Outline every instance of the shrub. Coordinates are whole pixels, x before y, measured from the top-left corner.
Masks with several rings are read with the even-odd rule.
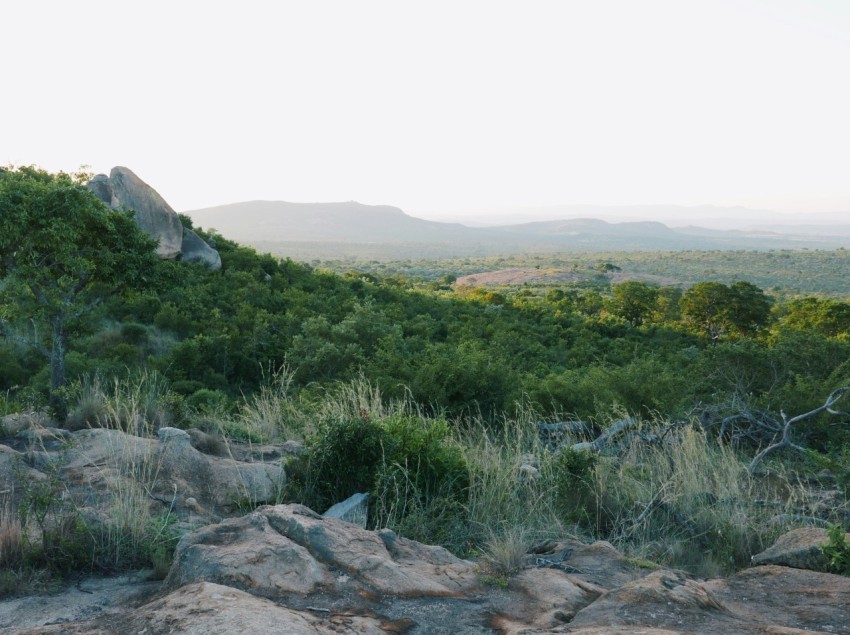
[[[589,451],[574,450],[565,446],[551,456],[544,471],[551,480],[556,504],[566,522],[588,525],[587,521],[595,516],[592,506],[595,500],[594,493],[595,476],[594,472],[597,461],[597,455]]]
[[[850,543],[848,543],[844,529],[838,525],[833,525],[828,530],[829,541],[822,547],[822,551],[829,560],[830,570],[834,573],[847,576],[850,576]]]
[[[365,418],[353,418],[335,421],[321,426],[315,437],[308,440],[307,452],[290,466],[292,479],[301,489],[299,494],[305,504],[321,512],[331,505],[344,499],[357,492],[371,491],[375,484],[376,475],[383,458],[384,433],[380,426]]]
[[[447,421],[400,413],[374,419],[364,410],[359,416],[338,418],[321,424],[315,436],[308,440],[307,453],[289,467],[291,478],[300,490],[297,495],[304,503],[320,511],[358,492],[373,492],[373,507],[377,519],[373,524],[397,524],[412,514],[435,513],[438,506],[445,513],[455,514],[469,485],[467,466],[459,447],[452,441]]]
[[[223,391],[200,388],[191,393],[185,400],[186,405],[200,413],[205,414],[215,413],[228,410],[229,398]],[[185,383],[194,383],[192,382],[182,382]]]

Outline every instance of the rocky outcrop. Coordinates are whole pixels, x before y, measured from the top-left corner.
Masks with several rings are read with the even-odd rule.
[[[218,525],[205,527],[182,538],[175,553],[175,562],[166,580],[166,588],[175,589],[188,583],[208,581],[224,584],[279,601],[318,592],[330,597],[368,598],[383,594],[401,597],[458,597],[479,586],[473,563],[457,558],[441,547],[429,547],[398,536],[389,530],[368,531],[348,522],[324,517],[301,505],[265,506],[241,518],[230,519]]]
[[[188,261],[201,263],[214,270],[221,268],[220,256],[217,251],[208,245],[190,230],[184,230],[178,215],[171,207],[156,191],[127,168],[119,166],[113,168],[108,177],[103,174],[97,175],[88,183],[88,187],[104,202],[114,209],[128,208],[134,211],[136,222],[147,233],[159,241],[157,253],[161,258],[172,259],[180,258]]]
[[[182,537],[171,572],[159,591],[121,606],[102,597],[74,595],[80,605],[56,604],[55,613],[61,623],[48,624],[48,613],[42,608],[35,618],[0,602],[0,633],[193,633],[211,635],[238,632],[289,633],[412,633],[531,635],[548,633],[673,635],[678,634],[850,633],[850,578],[818,572],[773,565],[753,567],[725,579],[701,580],[678,570],[638,568],[605,541],[586,545],[572,539],[539,547],[528,556],[526,567],[500,588],[485,585],[475,564],[453,556],[441,548],[421,545],[386,531],[368,531],[338,519],[324,518],[299,504],[262,507],[247,515],[199,529]],[[96,589],[99,584],[83,581],[82,589]],[[116,590],[116,596],[130,596],[126,588]],[[31,602],[25,606],[44,606],[45,602]]]
[[[283,481],[286,447],[262,446],[258,454],[228,450],[226,458],[199,453],[188,433],[175,428],[161,428],[156,438],[137,437],[117,430],[93,429],[73,433],[10,419],[0,446],[0,474],[6,505],[19,504],[8,492],[38,489],[59,479],[62,501],[97,513],[112,492],[130,493],[130,476],[144,483],[142,500],[178,516],[182,535],[165,582],[154,583],[135,578],[82,580],[61,596],[0,601],[0,633],[194,633],[205,635],[229,633],[453,633],[520,635],[551,633],[707,634],[826,633],[850,635],[850,578],[812,570],[821,565],[816,552],[826,539],[822,530],[800,529],[788,533],[753,561],[759,564],[724,579],[702,580],[681,571],[652,566],[625,557],[608,542],[583,543],[574,539],[543,542],[529,549],[522,569],[510,578],[495,578],[473,562],[459,558],[444,549],[408,540],[387,529],[371,531],[341,519],[322,516],[301,505],[267,505],[222,521],[221,515],[241,513],[233,500],[244,496],[251,505],[276,494]]]
[[[88,429],[75,432],[51,428],[24,429],[12,438],[0,441],[0,478],[4,484],[0,492],[8,491],[9,503],[16,506],[34,482],[44,481],[51,473],[60,479],[64,503],[95,517],[119,495],[143,488],[153,513],[159,513],[167,509],[184,522],[208,523],[243,509],[277,500],[285,483],[285,472],[281,459],[267,461],[240,454],[244,461],[204,454],[193,447],[188,432],[173,428],[161,428],[158,439],[139,437],[114,429]]]

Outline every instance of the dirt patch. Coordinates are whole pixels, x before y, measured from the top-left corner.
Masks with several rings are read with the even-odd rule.
[[[613,272],[602,274],[584,270],[542,268],[530,267],[528,268],[517,268],[471,274],[458,278],[455,284],[459,287],[493,287],[512,286],[524,284],[537,284],[578,283],[603,278],[607,279],[611,284],[634,280],[660,286],[671,286],[682,285],[681,282],[671,277],[630,272]]]

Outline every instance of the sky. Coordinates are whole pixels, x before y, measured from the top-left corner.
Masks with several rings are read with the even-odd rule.
[[[735,205],[786,212],[850,212],[850,0],[530,0],[324,1],[159,1],[31,0],[5,3],[0,18],[3,87],[0,97],[0,164],[39,165],[50,170],[108,172],[114,165],[126,165],[180,211],[247,200],[344,201],[396,205],[415,215],[434,219],[481,216],[485,210],[565,205]]]

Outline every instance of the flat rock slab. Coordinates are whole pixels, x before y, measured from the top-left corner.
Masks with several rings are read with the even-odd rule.
[[[70,624],[87,622],[107,615],[125,613],[129,604],[151,595],[161,588],[161,581],[149,581],[145,572],[116,577],[91,577],[69,587],[61,594],[30,596],[0,601],[0,633],[39,632],[59,632]],[[51,625],[57,625],[58,631],[47,630]]]

